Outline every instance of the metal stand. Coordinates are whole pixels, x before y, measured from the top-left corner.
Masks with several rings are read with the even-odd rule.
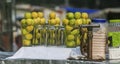
[[[92,60],[92,32],[93,34],[92,29],[95,28],[99,28],[101,26],[99,25],[95,25],[89,24],[91,25],[80,25],[79,28],[81,32],[80,34],[83,36],[84,36],[84,30],[83,32],[82,28],[87,28],[88,32],[87,31],[88,35],[87,36],[88,38],[86,42],[84,42],[82,36],[81,39],[81,46],[80,44],[82,54],[86,56],[88,60]]]

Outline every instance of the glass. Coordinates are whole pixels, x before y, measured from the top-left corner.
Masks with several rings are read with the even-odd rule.
[[[65,43],[65,32],[64,34],[65,30],[64,27],[61,27],[60,30],[60,35],[61,45],[63,45],[64,47]]]
[[[55,35],[56,37],[55,32],[55,27],[53,26],[49,26],[48,31],[48,36],[47,41],[47,45],[55,45],[56,44],[55,39],[56,38]]]
[[[44,25],[37,25],[39,26],[35,26],[34,31],[34,40],[33,45],[46,45],[46,44],[47,40],[46,42],[47,36],[47,26],[46,25],[42,26]]]
[[[63,26],[55,26],[56,32],[56,37],[57,35],[56,40],[56,46],[63,46],[64,44],[65,39],[64,28]]]
[[[65,39],[64,32],[64,27],[60,26],[50,26],[49,24],[48,28],[47,37],[47,45],[50,46],[48,45],[53,46],[60,46],[64,45],[64,39],[65,41],[64,37]]]

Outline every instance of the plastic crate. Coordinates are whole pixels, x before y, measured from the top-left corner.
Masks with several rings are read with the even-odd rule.
[[[64,9],[68,12],[85,12],[89,14],[99,11],[100,10],[91,9],[87,9],[77,8],[67,7]]]
[[[110,42],[110,46],[115,47],[119,47],[120,45],[120,19],[112,19],[114,20],[109,20],[108,31],[108,38]]]

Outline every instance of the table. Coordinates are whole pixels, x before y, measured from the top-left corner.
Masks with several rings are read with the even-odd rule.
[[[0,60],[0,64],[120,64],[120,59],[118,60],[112,60],[98,61],[92,61],[78,60],[55,60],[47,59],[49,60],[45,59],[5,59],[10,56],[11,56],[16,52],[0,52],[0,58],[1,56]]]
[[[118,60],[107,60],[99,62],[95,61],[91,61],[77,60],[50,60],[36,59],[5,59],[7,57],[3,57],[5,58],[3,59],[0,59],[0,64],[120,64],[120,59]],[[6,51],[6,53],[7,53],[7,52]]]
[[[100,62],[90,61],[86,61],[72,60],[41,60],[35,59],[37,60],[27,59],[20,59],[18,60],[4,60],[3,63],[6,64],[109,64],[109,62],[105,61]]]

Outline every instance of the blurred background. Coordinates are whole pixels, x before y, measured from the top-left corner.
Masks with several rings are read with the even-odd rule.
[[[120,17],[120,0],[0,0],[0,51],[17,51],[21,46],[22,45],[21,40],[21,34],[20,29],[21,25],[20,24],[20,20],[24,17],[24,13],[30,11],[30,12],[35,11],[39,11],[44,12],[45,19],[46,18],[47,18],[50,11],[55,11],[57,14],[61,19],[65,17],[65,13],[68,12],[74,12],[78,11],[83,12],[88,12],[91,19],[92,18],[96,18],[94,17],[100,18],[104,18],[109,19],[118,17],[119,19]],[[112,17],[115,16],[117,17]]]

